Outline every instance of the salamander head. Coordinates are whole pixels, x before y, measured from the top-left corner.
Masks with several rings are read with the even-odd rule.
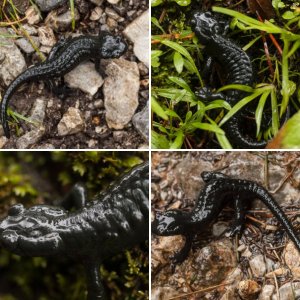
[[[205,45],[206,44],[211,40],[213,35],[218,34],[224,34],[224,30],[225,31],[223,22],[221,22],[210,12],[206,12],[196,11],[192,13],[192,17],[190,23],[192,29],[195,33],[199,40],[199,42]]]
[[[55,218],[64,215],[65,211],[62,209],[44,205],[34,206],[28,209],[25,209],[22,204],[18,204],[11,207],[8,212],[8,216],[0,223],[0,241],[3,247],[19,255],[30,255],[31,252],[38,256],[39,245],[48,242],[49,249],[55,248],[54,239],[57,239],[58,234],[55,230],[53,222]]]
[[[176,210],[171,210],[161,213],[157,212],[154,220],[151,225],[152,232],[157,235],[166,236],[183,234],[182,227],[183,229],[184,221],[184,214],[182,211]]]
[[[102,32],[99,37],[100,37],[100,44],[101,42],[100,50],[100,54],[101,58],[118,58],[126,52],[128,47],[124,40],[119,36],[115,36],[107,32]]]

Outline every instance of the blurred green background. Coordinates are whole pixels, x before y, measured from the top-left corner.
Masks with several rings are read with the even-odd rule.
[[[137,164],[148,159],[148,152],[121,151],[117,152],[96,151],[80,152],[46,152],[0,152],[0,219],[5,218],[8,208],[15,203],[23,203],[27,207],[37,204],[51,204],[56,200],[62,199],[74,184],[79,181],[86,184],[90,197],[99,192],[119,176]],[[74,300],[86,298],[86,292],[84,271],[82,266],[63,257],[33,258],[21,257],[11,254],[0,247],[0,300],[29,300],[67,299]],[[104,284],[111,299],[148,299],[148,241],[144,244],[124,252],[104,262],[100,270]]]

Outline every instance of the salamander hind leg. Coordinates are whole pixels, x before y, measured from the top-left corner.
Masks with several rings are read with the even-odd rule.
[[[187,257],[191,248],[193,239],[193,235],[186,235],[185,238],[185,243],[183,247],[177,252],[170,257],[171,261],[171,267],[173,273],[177,264],[181,264]]]

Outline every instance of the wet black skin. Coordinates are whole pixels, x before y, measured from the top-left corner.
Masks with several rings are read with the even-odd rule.
[[[192,29],[198,38],[200,43],[205,46],[205,51],[208,55],[207,64],[205,71],[206,73],[210,68],[213,60],[217,61],[219,65],[223,68],[227,75],[227,80],[226,84],[239,84],[253,87],[253,70],[250,58],[239,46],[225,36],[228,26],[225,22],[218,19],[215,15],[210,12],[201,12],[197,11],[192,14],[191,25]],[[244,119],[243,116],[247,111],[247,107],[244,107],[226,122],[223,126],[227,137],[233,147],[243,149],[258,149],[265,148],[266,142],[256,140],[244,135],[242,131]],[[243,92],[234,89],[225,93],[214,93],[208,88],[203,88],[195,93],[203,101],[207,100],[210,101],[218,99],[225,99],[232,107],[247,95]],[[287,114],[282,122],[289,116]]]
[[[245,214],[246,208],[252,200],[257,199],[261,200],[271,211],[285,229],[291,239],[295,244],[300,252],[300,241],[295,232],[291,224],[282,210],[273,197],[269,194],[267,190],[255,182],[249,180],[233,179],[219,172],[203,172],[201,175],[205,185],[199,195],[194,207],[191,212],[186,212],[179,210],[170,210],[163,212],[157,212],[154,220],[151,225],[153,233],[161,236],[184,235],[186,240],[184,247],[178,252],[172,258],[174,264],[179,263],[185,260],[191,247],[193,236],[202,231],[216,218],[226,203],[231,201],[234,205],[235,213],[235,219],[229,231],[230,235],[240,234],[242,230],[245,219]]]
[[[52,49],[47,59],[43,62],[29,68],[19,75],[8,87],[2,99],[0,110],[0,118],[6,138],[10,138],[10,132],[7,120],[7,110],[10,99],[16,90],[23,84],[30,81],[41,80],[45,80],[49,86],[53,85],[52,79],[56,77],[61,77],[73,69],[82,62],[89,59],[95,59],[95,69],[103,76],[103,73],[100,69],[100,59],[118,58],[125,53],[127,49],[127,45],[120,36],[115,36],[107,32],[102,32],[97,36],[81,36],[70,39],[61,39]]]
[[[70,213],[64,208],[52,206],[40,205],[25,209],[20,203],[9,208],[8,216],[0,223],[0,240],[2,247],[16,254],[23,256],[40,256],[57,255],[69,257],[84,264],[86,271],[88,295],[88,300],[107,299],[100,279],[99,268],[102,261],[109,257],[121,252],[125,249],[130,248],[148,239],[149,206],[148,191],[149,163],[144,163],[134,168],[106,190],[97,195],[94,199],[86,204],[86,191],[82,184],[76,184],[62,204],[66,207],[76,206],[78,210]]]

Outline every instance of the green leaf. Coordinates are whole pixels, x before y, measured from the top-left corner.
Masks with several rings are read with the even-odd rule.
[[[151,66],[154,67],[159,67],[160,65],[159,57],[163,54],[163,51],[159,50],[151,50]]]
[[[151,20],[152,24],[153,24],[158,28],[164,33],[165,33],[164,29],[162,27],[157,19],[158,18],[152,17],[151,16]]]
[[[182,130],[179,130],[178,132],[177,130],[176,137],[173,143],[171,144],[170,149],[179,149],[181,148],[185,137]]]
[[[172,0],[175,1],[178,5],[182,6],[186,6],[190,5],[191,1],[192,0]]]
[[[194,94],[187,83],[186,82],[185,80],[179,77],[172,76],[168,76],[169,80],[170,80],[178,85],[190,93],[190,94],[194,95]]]
[[[230,104],[224,100],[215,100],[211,102],[205,107],[205,111],[218,108],[225,108],[226,110],[230,110],[231,108]]]
[[[166,136],[156,133],[158,132],[152,131],[151,134],[151,145],[152,149],[168,149],[169,147],[169,142],[166,137]]]
[[[182,72],[184,64],[184,61],[182,55],[178,52],[175,51],[174,53],[173,60],[176,71],[180,74]]]
[[[163,0],[151,0],[151,6],[154,7],[159,5],[163,3]]]
[[[198,122],[194,122],[190,124],[193,126],[193,127],[207,131],[211,131],[217,133],[225,135],[224,131],[215,124],[202,123]]]
[[[154,96],[151,96],[151,108],[153,112],[161,118],[165,120],[168,120],[168,117],[164,110],[160,105]]]
[[[283,13],[282,18],[288,20],[295,18],[295,14],[291,11],[285,11],[287,12]]]
[[[264,109],[265,103],[267,99],[270,94],[270,92],[268,91],[264,93],[263,93],[260,98],[257,108],[256,107],[255,117],[257,128],[256,136],[258,136],[259,132],[260,132],[260,128],[262,117],[262,116]]]
[[[300,147],[300,110],[299,112],[295,114],[292,118],[290,118],[283,129],[284,131],[282,143],[282,148],[293,149],[299,149]]]

